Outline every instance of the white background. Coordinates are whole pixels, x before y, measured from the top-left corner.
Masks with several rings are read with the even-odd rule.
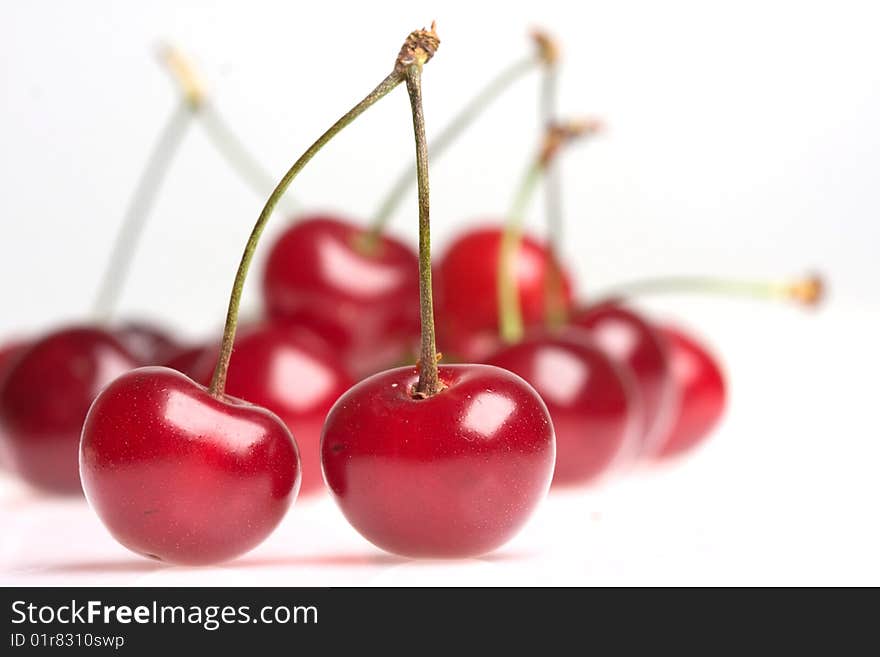
[[[0,560],[9,583],[83,582],[353,584],[418,583],[880,583],[878,567],[876,378],[880,324],[877,265],[880,153],[880,46],[876,5],[866,2],[367,3],[219,2],[106,3],[9,2],[0,11],[0,225],[1,335],[41,330],[88,313],[117,223],[152,141],[176,103],[175,91],[153,57],[155,43],[167,39],[192,54],[207,79],[215,104],[277,177],[322,130],[388,72],[405,33],[436,18],[443,45],[423,76],[429,136],[492,75],[527,51],[527,28],[541,24],[559,36],[565,55],[561,92],[564,113],[597,115],[608,123],[606,135],[564,157],[568,258],[582,294],[630,277],[664,273],[707,273],[770,277],[817,268],[831,279],[832,297],[820,314],[744,302],[683,299],[658,300],[651,306],[696,328],[719,350],[728,370],[733,395],[725,424],[705,450],[671,467],[622,477],[594,490],[551,498],[522,536],[493,559],[453,564],[419,564],[383,558],[354,534],[328,500],[298,504],[277,534],[237,566],[191,571],[144,564],[109,540],[84,503],[49,503],[7,481],[2,484]],[[121,310],[123,315],[154,315],[186,336],[201,336],[220,323],[240,249],[263,203],[218,159],[200,129],[194,129],[176,160],[134,265]],[[520,172],[536,143],[536,75],[514,87],[431,171],[435,248],[472,221],[504,214]],[[291,191],[306,207],[335,209],[365,221],[400,168],[413,158],[408,102],[402,90],[373,109],[316,158]],[[411,195],[392,227],[407,240],[415,237],[415,196]],[[541,204],[535,203],[528,222],[540,232]],[[250,284],[245,306],[258,308],[257,288]],[[284,224],[270,225],[267,243]]]

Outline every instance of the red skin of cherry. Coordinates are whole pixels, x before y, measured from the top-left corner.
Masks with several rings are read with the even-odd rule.
[[[444,346],[443,361],[449,363],[467,363],[472,362],[483,363],[505,345],[500,338],[497,331],[489,330],[483,330],[470,332],[466,331],[447,331],[442,332],[441,342]]]
[[[119,340],[142,365],[152,365],[161,364],[174,355],[181,347],[167,331],[146,321],[129,321],[115,328],[114,333]]]
[[[138,362],[112,334],[101,329],[89,327],[70,327],[51,333],[32,343],[20,354],[0,387],[0,432],[13,468],[28,483],[47,492],[73,494],[81,492],[77,461],[77,451],[83,422],[91,404],[101,389],[119,375],[138,366]]]
[[[292,330],[276,323],[242,330],[237,337],[227,376],[226,392],[235,397],[270,410],[282,420],[294,437],[300,452],[302,477],[301,495],[318,492],[323,489],[320,452],[321,431],[326,417],[336,400],[354,383],[344,366],[325,344],[310,334]],[[210,381],[216,359],[216,349],[198,366],[196,380],[206,383]]]
[[[419,374],[411,367],[384,371],[357,384],[339,399],[328,416],[322,436],[322,459],[326,482],[346,518],[368,540],[386,551],[410,557],[471,557],[490,552],[507,542],[526,522],[547,491],[553,475],[555,448],[553,429],[547,409],[540,397],[525,381],[510,372],[487,365],[441,365],[440,378],[448,387],[427,399],[415,399],[410,394]]]
[[[637,440],[643,412],[633,374],[606,354],[592,342],[586,332],[570,331],[565,335],[535,334],[518,343],[503,348],[488,360],[489,364],[509,370],[520,376],[535,388],[547,406],[556,433],[557,455],[553,486],[581,485],[593,482],[609,470],[615,460],[633,440]]]
[[[671,369],[669,347],[660,332],[639,315],[615,302],[609,302],[589,307],[573,314],[570,321],[573,326],[587,329],[597,345],[618,361],[626,364],[634,374],[643,404],[644,414],[640,444],[633,450],[632,457],[642,457],[656,454],[674,416],[678,402],[677,393]]]
[[[187,375],[191,378],[198,378],[200,367],[206,358],[213,356],[216,360],[216,352],[212,348],[202,344],[198,344],[185,347],[181,347],[159,364]]]
[[[25,341],[10,341],[0,347],[0,390],[2,386],[6,374],[11,368],[17,356],[24,352],[26,345]],[[2,436],[2,426],[0,426],[0,467],[4,468],[9,467],[10,458],[7,452],[7,442]]]
[[[271,249],[263,277],[263,292],[268,314],[273,320],[289,322],[318,333],[336,349],[341,359],[359,375],[372,372],[400,356],[418,332],[418,271],[417,255],[409,246],[387,235],[380,236],[376,254],[365,254],[358,245],[364,234],[364,228],[324,213],[300,218],[280,236]]]
[[[692,449],[706,439],[721,419],[726,405],[726,389],[725,378],[717,360],[708,349],[683,330],[669,326],[662,326],[658,328],[666,339],[670,347],[671,372],[680,397],[680,403],[670,428],[667,432],[658,453],[661,458],[675,456]]]
[[[445,345],[465,343],[472,336],[481,332],[498,334],[498,262],[504,229],[488,227],[469,231],[461,235],[449,245],[437,268],[436,282],[438,311],[443,323],[438,326]],[[546,245],[527,235],[523,234],[516,260],[516,285],[518,289],[523,322],[527,328],[543,323],[545,313],[547,278],[551,262]],[[567,273],[563,272],[564,311],[571,305],[571,281]]]
[[[231,397],[215,398],[207,389],[178,372],[164,367],[145,367],[128,372],[109,384],[94,402],[83,427],[80,460],[82,483],[89,503],[115,539],[134,552],[171,563],[195,565],[226,561],[253,549],[273,531],[295,499],[301,482],[297,447],[284,424],[272,412]]]

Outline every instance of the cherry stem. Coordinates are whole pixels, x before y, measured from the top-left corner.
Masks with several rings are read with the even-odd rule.
[[[548,271],[545,281],[545,324],[552,329],[561,326],[566,320],[563,277],[561,263],[561,255],[564,225],[562,204],[561,173],[558,163],[554,160],[548,164],[544,178],[544,193],[547,230]],[[547,131],[557,119],[558,109],[558,57],[546,59],[541,83],[540,106],[542,128]]]
[[[541,62],[541,56],[529,55],[505,69],[493,79],[472,98],[429,144],[429,149],[435,161],[501,94]],[[369,230],[364,236],[364,244],[368,247],[375,244],[394,212],[400,204],[413,183],[417,183],[417,169],[409,166],[402,170],[387,194],[382,201],[371,223]]]
[[[530,201],[545,170],[546,164],[543,157],[539,157],[529,165],[517,189],[503,234],[499,251],[498,268],[498,299],[500,336],[505,343],[517,343],[523,336],[524,328],[515,272],[515,255],[519,247],[522,235],[522,225],[524,216]]]
[[[421,63],[417,62],[407,68],[406,83],[411,105],[416,151],[416,162],[418,189],[419,227],[419,285],[420,299],[421,345],[419,364],[419,379],[413,391],[418,398],[428,398],[441,390],[438,370],[432,290],[430,214],[428,159],[428,148],[425,130],[421,85]]]
[[[538,155],[529,166],[517,191],[502,237],[498,259],[497,284],[499,320],[499,335],[504,342],[511,343],[519,341],[523,336],[524,328],[515,268],[516,264],[516,256],[521,242],[523,217],[538,182],[557,156],[562,147],[574,140],[595,133],[599,128],[599,122],[592,120],[553,122],[546,128],[543,141]]]
[[[199,115],[203,126],[211,141],[218,151],[252,190],[261,195],[274,186],[275,179],[257,160],[248,150],[229,124],[211,103],[206,103],[201,108]],[[289,214],[293,213],[297,205],[285,195],[282,203],[284,211]]]
[[[806,277],[777,281],[745,280],[703,276],[675,276],[640,279],[615,285],[601,293],[597,298],[607,300],[666,293],[695,293],[725,296],[736,296],[757,299],[794,301],[807,306],[817,305],[824,295],[825,289],[824,281],[817,275],[811,275]],[[599,305],[602,301],[592,304]]]
[[[217,398],[223,397],[229,364],[234,344],[240,303],[245,280],[259,239],[276,206],[295,178],[321,148],[371,106],[387,95],[407,78],[410,65],[415,61],[427,62],[433,54],[439,43],[432,26],[431,31],[417,30],[409,35],[396,60],[394,70],[372,91],[340,118],[309,147],[292,166],[273,190],[257,220],[248,239],[234,280],[218,358],[209,389],[210,393]]]
[[[138,181],[111,251],[111,256],[101,280],[101,284],[93,306],[93,315],[100,321],[108,321],[116,308],[129,272],[135,249],[141,238],[146,222],[171,163],[181,144],[192,119],[192,103],[187,99],[181,103],[169,117],[156,142]]]
[[[261,196],[275,185],[275,178],[262,167],[212,103],[208,101],[205,84],[191,60],[178,49],[167,45],[160,48],[159,55],[164,65],[176,84],[181,94],[201,120],[203,127],[212,143],[224,159],[249,186]],[[291,212],[293,207],[285,207],[286,211]]]

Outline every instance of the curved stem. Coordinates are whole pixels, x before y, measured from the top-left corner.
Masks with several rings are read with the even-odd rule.
[[[114,311],[127,278],[135,249],[142,234],[148,216],[174,157],[192,120],[193,104],[186,98],[173,112],[160,133],[134,191],[115,242],[93,306],[93,314],[99,321],[107,321]]]
[[[211,103],[206,102],[200,108],[199,113],[203,127],[206,131],[213,145],[239,175],[257,194],[261,195],[274,187],[275,180],[260,164],[245,146],[243,142],[233,130],[229,124]],[[294,209],[293,202],[284,197],[282,204],[286,212],[292,213]]]
[[[809,305],[818,303],[824,292],[824,283],[820,277],[814,275],[808,277],[779,281],[750,280],[703,276],[674,276],[640,279],[615,285],[607,289],[597,297],[602,300],[619,299],[625,297],[642,296],[654,294],[685,293],[693,293],[726,296],[736,296],[755,299],[782,300],[792,300]]]
[[[524,330],[516,276],[516,255],[519,249],[522,233],[522,225],[525,212],[545,168],[545,158],[537,158],[528,168],[517,191],[502,237],[498,259],[497,285],[499,316],[499,328],[501,340],[513,344],[522,338]]]
[[[437,394],[442,387],[438,370],[433,307],[432,288],[429,185],[428,164],[428,150],[425,127],[421,89],[421,65],[416,64],[407,68],[406,83],[411,105],[416,151],[416,163],[418,187],[419,222],[419,279],[421,334],[421,346],[419,364],[419,378],[414,390],[415,395],[424,398]]]
[[[251,261],[259,239],[268,220],[280,200],[292,182],[309,161],[320,151],[322,147],[366,110],[389,93],[403,81],[404,74],[396,67],[375,89],[338,120],[309,147],[292,166],[277,185],[269,197],[248,239],[234,280],[218,359],[209,390],[216,397],[222,397],[224,392],[228,368],[234,344],[240,300],[244,284]]]
[[[529,56],[515,63],[503,71],[466,104],[459,112],[429,144],[429,149],[435,160],[458,138],[491,103],[516,81],[534,68],[541,60],[535,56]],[[398,176],[374,216],[367,236],[368,242],[374,243],[413,183],[417,182],[417,168],[407,166]]]

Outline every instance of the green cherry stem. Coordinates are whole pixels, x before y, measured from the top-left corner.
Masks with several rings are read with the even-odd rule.
[[[430,141],[428,147],[434,161],[448,149],[469,126],[505,91],[544,61],[549,52],[539,40],[536,32],[535,39],[538,43],[537,53],[529,55],[515,62],[502,71],[465,104],[435,138]],[[364,240],[365,245],[375,244],[394,212],[402,201],[412,184],[417,182],[417,170],[413,167],[407,166],[400,173],[379,206],[374,216]]]
[[[813,306],[820,303],[825,294],[825,284],[821,276],[815,275],[776,281],[733,279],[704,276],[674,276],[640,279],[614,285],[597,296],[598,299],[607,300],[659,294],[690,293],[705,294],[717,296],[734,296],[764,300],[783,300],[796,302],[806,306]]]
[[[539,157],[528,166],[518,187],[503,234],[499,252],[498,269],[498,299],[500,336],[505,343],[515,343],[521,339],[524,331],[522,315],[515,275],[513,270],[516,250],[517,252],[521,240],[523,218],[546,166],[543,158]]]
[[[523,336],[524,327],[515,270],[516,254],[521,243],[523,218],[538,183],[563,146],[578,138],[594,134],[599,128],[598,122],[590,120],[582,121],[554,122],[548,126],[538,155],[528,167],[517,190],[502,237],[498,258],[497,287],[499,316],[499,333],[502,340],[507,343],[517,343]]]
[[[261,196],[275,187],[275,178],[263,168],[207,96],[205,83],[192,62],[182,51],[166,44],[159,51],[160,58],[183,96],[199,119],[209,139],[218,152],[250,188]],[[294,204],[285,197],[284,210],[289,213],[293,212]]]
[[[371,106],[387,95],[407,78],[409,68],[415,61],[428,62],[440,43],[432,26],[431,30],[416,30],[409,35],[398,55],[393,71],[371,92],[339,119],[308,148],[292,166],[273,190],[257,220],[248,239],[233,284],[218,358],[209,389],[210,393],[217,398],[223,398],[229,364],[234,344],[240,303],[245,280],[259,239],[268,221],[279,201],[295,178],[321,148]]]
[[[241,139],[212,103],[206,103],[201,109],[199,116],[203,128],[217,150],[248,186],[256,193],[262,195],[268,189],[272,189],[275,183],[275,179],[256,159],[248,150]],[[285,213],[292,214],[297,208],[296,203],[285,196],[282,200],[281,204]]]
[[[424,62],[417,60],[406,69],[406,83],[411,105],[415,140],[418,190],[419,224],[419,279],[421,334],[421,346],[419,364],[419,378],[412,393],[419,398],[426,398],[432,396],[441,390],[442,384],[439,379],[435,333],[432,286],[429,185],[428,164],[428,148],[425,130],[421,85],[421,70]]]
[[[187,98],[176,107],[160,133],[136,186],[128,206],[111,252],[93,307],[93,314],[98,321],[104,322],[110,319],[117,305],[129,272],[133,254],[143,232],[146,222],[171,163],[181,144],[192,119],[192,106]]]

